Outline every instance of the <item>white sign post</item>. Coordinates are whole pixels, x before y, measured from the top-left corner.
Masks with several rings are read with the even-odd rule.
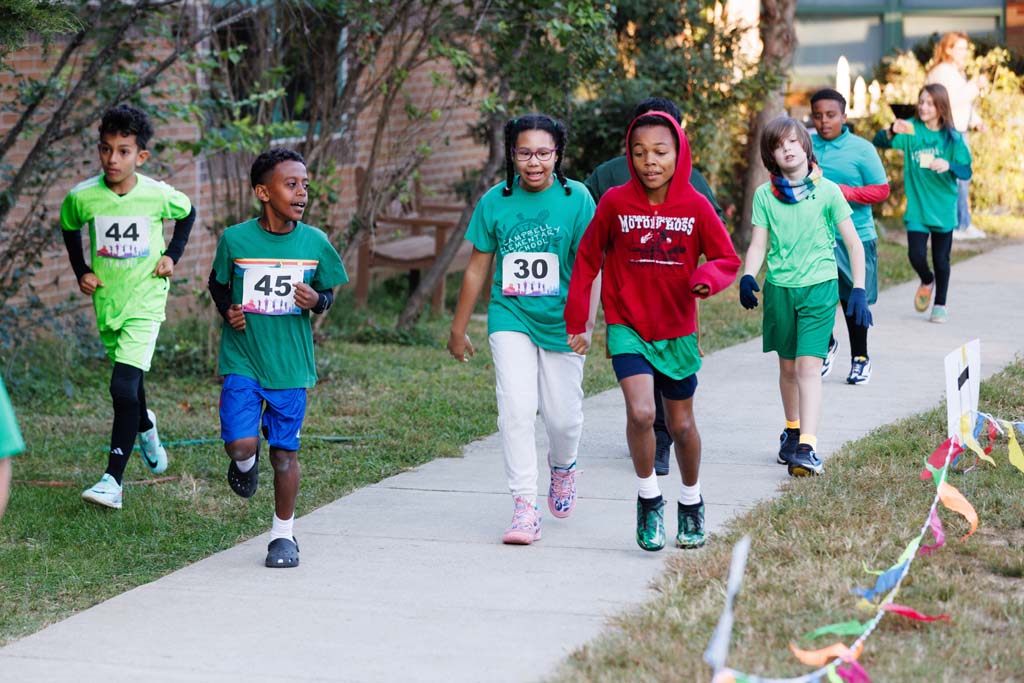
[[[967,436],[974,428],[976,412],[978,408],[981,377],[980,362],[980,340],[976,339],[967,343],[945,356],[945,368],[947,407],[947,430],[950,437],[955,436],[962,447],[966,444]],[[966,414],[967,420],[962,419]]]

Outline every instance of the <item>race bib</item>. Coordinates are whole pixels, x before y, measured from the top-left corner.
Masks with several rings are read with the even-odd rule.
[[[96,216],[94,220],[96,247],[97,256],[122,259],[147,257],[150,253],[150,216]]]
[[[512,252],[504,256],[502,264],[502,294],[508,296],[558,296],[560,292],[560,283],[559,262],[556,254],[548,252]]]
[[[243,276],[243,289],[242,310],[246,313],[269,315],[297,315],[302,312],[295,302],[295,284],[303,282],[304,268],[296,266],[253,266],[245,269]]]

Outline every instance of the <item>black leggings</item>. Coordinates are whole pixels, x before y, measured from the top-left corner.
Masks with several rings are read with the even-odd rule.
[[[848,302],[841,300],[840,304],[844,312],[844,317],[848,331],[850,346],[850,353],[851,359],[859,356],[868,357],[867,344],[868,327],[861,325],[857,325],[854,318],[846,315],[845,312]],[[829,340],[831,345],[832,339]]]
[[[950,276],[950,255],[952,240],[952,232],[941,233],[937,232],[924,233],[908,231],[908,259],[924,285],[935,283],[934,305],[945,306]],[[927,261],[927,244],[930,235],[932,242],[932,259],[935,274],[929,269]]]
[[[126,465],[135,443],[138,432],[151,429],[153,425],[148,417],[142,369],[122,363],[115,363],[110,384],[110,391],[114,412],[109,459],[106,472],[121,483]]]

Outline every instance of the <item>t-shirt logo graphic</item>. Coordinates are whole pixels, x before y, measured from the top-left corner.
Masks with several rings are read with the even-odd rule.
[[[94,220],[96,248],[97,256],[120,259],[141,258],[150,256],[150,216],[96,216]]]

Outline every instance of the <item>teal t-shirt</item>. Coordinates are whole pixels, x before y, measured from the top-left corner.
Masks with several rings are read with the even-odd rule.
[[[129,319],[164,321],[169,282],[167,278],[155,277],[153,272],[165,249],[163,219],[183,220],[191,211],[191,204],[187,196],[167,184],[136,173],[137,183],[127,194],[119,195],[108,188],[102,175],[83,181],[71,190],[62,204],[60,217],[62,230],[77,231],[88,225],[91,247],[91,269],[103,284],[92,296],[99,329],[118,329]]]
[[[779,287],[804,287],[839,278],[834,254],[835,226],[843,219],[851,216],[852,210],[835,183],[823,177],[810,195],[795,204],[787,204],[776,198],[769,182],[757,187],[753,201],[751,224],[768,229],[767,273],[766,280]]]
[[[317,381],[309,310],[298,309],[294,302],[294,283],[302,282],[317,290],[326,290],[349,281],[340,257],[322,230],[299,222],[290,233],[272,234],[262,229],[256,219],[227,228],[219,240],[213,266],[218,282],[231,286],[231,303],[242,305],[246,322],[245,331],[236,331],[227,322],[223,322],[219,358],[219,375],[236,374],[256,379],[264,389],[312,388]]]
[[[929,161],[928,155],[970,168],[972,161],[971,154],[960,133],[955,131],[931,130],[916,118],[908,119],[914,125],[914,134],[896,134],[890,140],[882,130],[874,141],[880,146],[901,150],[904,154],[904,181],[906,201],[905,222],[938,228],[940,232],[950,232],[958,226],[957,207],[957,179],[951,171],[938,173],[926,167]]]
[[[0,460],[23,452],[25,448],[25,443],[16,420],[13,408],[1,377],[0,380]]]
[[[696,333],[681,337],[650,341],[644,340],[637,332],[627,325],[613,324],[608,326],[608,353],[613,356],[621,354],[640,354],[659,372],[675,380],[682,380],[698,372],[702,365]]]
[[[521,189],[516,176],[511,196],[503,196],[504,183],[492,187],[481,199],[475,208],[465,236],[480,252],[496,253],[495,274],[488,314],[488,332],[515,331],[527,334],[537,346],[554,351],[569,352],[563,312],[567,297],[571,271],[579,243],[594,213],[595,204],[586,187],[580,182],[569,180],[570,196],[558,181],[539,193]]]
[[[827,141],[817,135],[812,135],[813,151],[825,177],[837,184],[858,187],[887,184],[888,180],[881,159],[871,142],[852,133],[845,126],[843,131],[835,140]],[[849,202],[853,212],[851,217],[861,241],[877,240],[877,233],[872,214],[871,205],[857,202]]]

